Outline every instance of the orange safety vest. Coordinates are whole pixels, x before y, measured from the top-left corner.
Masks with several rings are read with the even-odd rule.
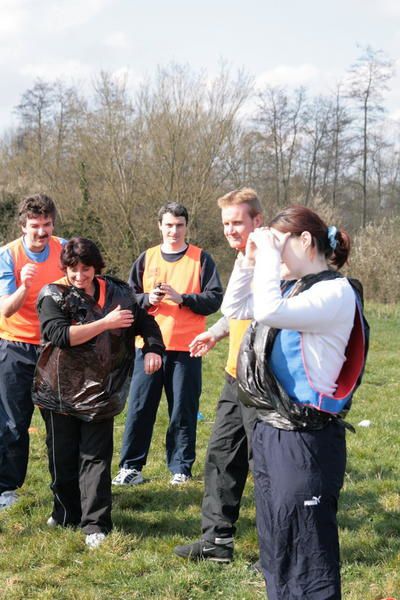
[[[193,245],[189,245],[185,254],[176,262],[168,262],[162,257],[161,246],[159,245],[147,250],[145,256],[145,264],[143,276],[143,292],[150,293],[158,283],[167,283],[181,294],[201,293],[200,277],[201,273],[201,249]],[[188,345],[194,337],[205,330],[206,316],[194,313],[189,307],[179,305],[169,300],[163,299],[158,306],[151,307],[147,311],[154,316],[161,330],[166,350],[183,351],[189,351]]]
[[[62,246],[61,240],[59,238],[52,236],[49,241],[49,256],[44,262],[40,263],[32,261],[26,254],[23,244],[22,237],[9,243],[5,247],[10,253],[12,257],[14,266],[14,273],[17,289],[21,284],[20,272],[23,266],[29,263],[36,265],[37,272],[27,293],[24,304],[10,317],[0,317],[0,338],[12,341],[18,341],[33,344],[40,344],[40,328],[38,316],[36,309],[36,303],[38,295],[42,287],[60,277],[63,273],[60,266],[60,257]]]
[[[240,346],[244,335],[252,320],[239,320],[230,318],[229,321],[229,347],[227,363],[225,369],[227,373],[236,379],[237,374],[236,369],[237,362]]]

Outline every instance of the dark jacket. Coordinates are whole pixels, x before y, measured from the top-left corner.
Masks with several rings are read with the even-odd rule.
[[[102,309],[97,303],[95,299],[77,288],[59,283],[50,284],[44,287],[39,296],[37,306],[42,327],[47,333],[37,365],[34,380],[32,396],[34,404],[53,411],[74,416],[87,421],[96,421],[110,418],[120,413],[124,407],[123,385],[129,373],[132,372],[134,360],[134,337],[141,334],[145,342],[143,352],[163,353],[164,347],[160,330],[153,317],[138,305],[132,292],[127,284],[111,276],[103,276],[106,283],[105,303]],[[69,346],[69,338],[66,334],[71,324],[90,323],[103,317],[118,305],[133,310],[134,320],[132,327],[105,331],[87,342],[77,346]],[[59,313],[59,318],[53,318],[54,310]]]

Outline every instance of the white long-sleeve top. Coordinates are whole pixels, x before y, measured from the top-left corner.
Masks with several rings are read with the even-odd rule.
[[[337,379],[345,358],[345,351],[353,325],[355,313],[355,294],[347,278],[340,278],[318,282],[306,291],[289,298],[282,297],[280,286],[280,252],[269,247],[258,250],[255,267],[247,267],[243,258],[239,257],[236,262],[226,291],[221,309],[224,316],[239,319],[254,319],[260,323],[280,329],[290,329],[299,331],[302,335],[304,361],[313,387],[319,391],[331,395],[335,392]]]

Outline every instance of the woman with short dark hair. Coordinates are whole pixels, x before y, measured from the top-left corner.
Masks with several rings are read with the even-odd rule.
[[[66,277],[44,287],[39,296],[37,305],[44,345],[38,361],[33,388],[33,402],[39,406],[46,425],[48,454],[54,500],[52,515],[47,522],[49,526],[79,525],[86,534],[86,544],[92,548],[97,547],[111,530],[111,463],[113,448],[113,418],[123,410],[125,399],[122,394],[123,383],[134,365],[134,336],[142,335],[145,342],[143,349],[146,373],[150,374],[159,369],[164,346],[159,328],[153,317],[139,307],[128,285],[113,277],[99,275],[105,266],[100,251],[91,240],[77,237],[72,239],[62,248],[61,265]]]
[[[360,381],[366,358],[368,326],[362,314],[362,289],[359,283],[340,275],[337,271],[347,260],[351,242],[345,231],[326,225],[316,213],[304,206],[292,206],[279,213],[266,228],[257,229],[249,236],[245,259],[236,263],[221,309],[227,317],[255,319],[246,334],[238,360],[238,380],[243,403],[257,408],[258,418],[253,434],[254,474],[260,555],[269,600],[295,599],[336,600],[341,599],[338,530],[336,517],[339,494],[343,483],[346,460],[345,428],[343,418],[350,408],[353,393]]]

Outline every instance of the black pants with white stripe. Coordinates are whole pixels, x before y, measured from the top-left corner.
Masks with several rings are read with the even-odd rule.
[[[253,436],[253,446],[256,516],[262,566],[269,600],[341,600],[338,528],[336,516],[340,490],[343,484],[346,460],[346,445],[344,428],[333,422],[319,431],[287,431],[274,428],[263,422],[257,422]]]
[[[74,417],[43,409],[41,411],[46,427],[46,440],[49,462],[49,468],[52,480],[51,486],[54,496],[52,516],[61,526],[79,525],[86,534],[100,532],[107,533],[112,529],[111,512],[111,464],[113,449],[113,419],[96,422],[87,422]]]
[[[249,469],[252,465],[250,441],[257,415],[255,409],[246,407],[239,402],[237,381],[228,375],[218,403],[214,426],[208,446],[205,464],[204,479],[204,493],[202,507],[202,527],[203,537],[212,543],[217,538],[231,538],[235,533],[236,529],[235,524],[239,516],[240,505]]]

